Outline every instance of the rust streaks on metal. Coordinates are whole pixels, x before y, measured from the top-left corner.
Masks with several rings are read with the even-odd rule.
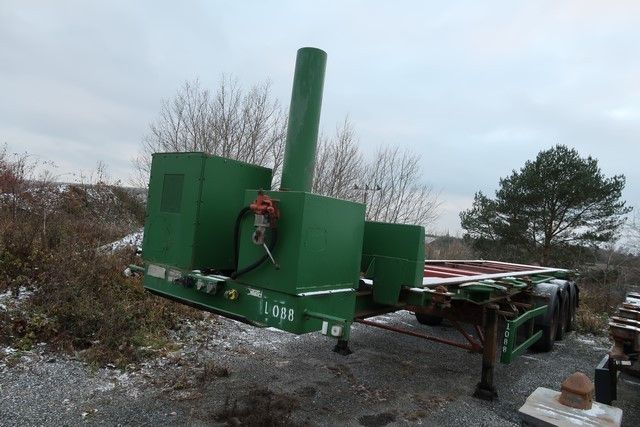
[[[362,324],[379,328],[395,332],[420,338],[456,347],[478,353],[482,351],[481,345],[479,349],[476,342],[476,346],[462,343],[438,337],[391,326],[363,319],[355,319],[355,321]]]

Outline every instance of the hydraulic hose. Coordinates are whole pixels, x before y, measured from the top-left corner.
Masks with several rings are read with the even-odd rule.
[[[234,279],[241,275],[253,270],[258,267],[268,259],[268,255],[266,254],[256,261],[248,266],[241,269],[239,269],[239,242],[240,228],[243,217],[249,212],[251,211],[250,207],[244,207],[237,216],[234,227],[234,263],[236,270],[230,276],[230,278]],[[277,228],[271,228],[271,238],[268,247],[270,252],[272,253],[277,241]]]
[[[236,218],[234,226],[234,265],[237,272],[238,267],[239,257],[239,238],[241,221],[246,214],[252,210],[248,206],[241,209]]]
[[[248,266],[236,271],[231,274],[230,278],[234,279],[243,274],[245,274],[255,269],[261,265],[270,257],[266,254],[259,259],[253,263]],[[268,246],[270,252],[272,252],[275,247],[277,240],[277,228],[271,228],[271,237],[270,242]]]

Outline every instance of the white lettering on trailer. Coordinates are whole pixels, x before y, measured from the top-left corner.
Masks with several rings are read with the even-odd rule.
[[[293,322],[295,318],[295,312],[293,308],[287,308],[287,306],[274,304],[269,309],[269,305],[268,301],[264,300],[264,314],[278,320],[282,321],[286,321]]]
[[[251,296],[259,298],[262,298],[262,291],[257,289],[248,288],[248,295]]]
[[[503,344],[502,352],[505,353],[507,352],[508,343],[508,339],[510,334],[510,325],[507,325],[506,329],[505,330]]]

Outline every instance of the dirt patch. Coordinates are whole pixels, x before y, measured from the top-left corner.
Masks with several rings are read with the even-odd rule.
[[[331,366],[327,366],[327,369],[333,373],[337,377],[342,377],[347,379],[347,381],[353,385],[357,385],[357,380],[349,367],[341,363]]]
[[[361,425],[368,427],[381,427],[393,422],[396,420],[397,416],[394,412],[384,412],[378,414],[361,416],[358,420]]]
[[[290,395],[276,393],[268,389],[262,388],[258,388],[251,392],[238,398],[227,398],[223,406],[214,417],[215,421],[224,422],[228,425],[259,426],[261,427],[278,426],[295,426],[304,425],[295,422],[290,418],[293,411],[299,408],[299,401]]]

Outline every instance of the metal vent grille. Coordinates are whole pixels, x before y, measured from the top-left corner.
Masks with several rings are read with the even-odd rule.
[[[181,210],[182,195],[183,191],[184,174],[165,174],[163,182],[162,196],[160,209],[162,212],[175,213],[179,213]]]

